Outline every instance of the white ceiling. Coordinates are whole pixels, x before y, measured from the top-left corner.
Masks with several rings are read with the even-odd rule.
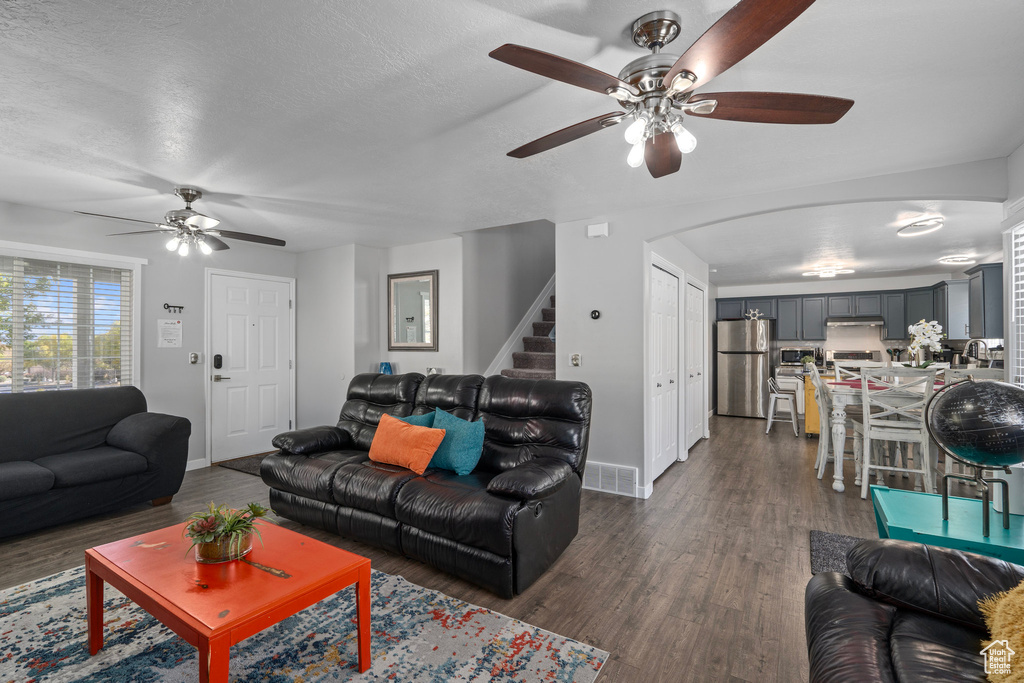
[[[624,163],[628,149],[619,130],[601,132],[524,161],[505,157],[507,150],[567,125],[617,108],[612,99],[529,74],[486,57],[491,49],[511,41],[569,57],[614,74],[628,61],[642,54],[627,38],[630,22],[650,9],[672,9],[684,17],[681,37],[665,51],[679,53],[734,4],[732,0],[669,0],[661,6],[635,0],[436,0],[415,3],[392,0],[313,0],[259,3],[240,0],[103,0],[35,0],[0,4],[0,199],[71,212],[75,209],[155,220],[181,203],[170,194],[175,184],[196,184],[208,193],[195,208],[223,220],[223,227],[281,237],[294,252],[353,242],[381,246],[432,239],[456,232],[543,218],[558,222],[660,204],[678,204],[1008,155],[1024,141],[1024,89],[1016,87],[1024,57],[1024,3],[1004,0],[820,0],[778,36],[711,84],[710,90],[776,90],[841,96],[857,100],[849,114],[834,126],[783,126],[689,119],[699,143],[679,173],[656,180]],[[856,244],[860,233],[836,233],[835,246]]]
[[[901,202],[862,203],[796,209],[723,222],[682,233],[676,237],[712,268],[711,280],[720,287],[772,283],[811,282],[819,279],[801,275],[820,265],[838,265],[856,272],[837,276],[835,280],[893,276],[958,273],[966,268],[939,264],[936,260],[942,256],[967,255],[979,262],[987,262],[1003,248],[1000,226],[1003,216],[1002,205],[989,202],[957,201]],[[914,237],[896,236],[898,229],[923,218],[943,215],[945,221],[941,230]]]

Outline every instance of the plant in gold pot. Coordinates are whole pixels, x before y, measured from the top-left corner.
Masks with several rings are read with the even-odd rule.
[[[196,561],[200,563],[219,563],[241,558],[251,551],[253,534],[263,542],[256,521],[268,514],[269,510],[255,502],[242,509],[235,509],[222,505],[218,506],[211,502],[207,510],[196,512],[188,517],[183,532],[183,536],[192,539],[192,544],[189,549],[196,548]]]

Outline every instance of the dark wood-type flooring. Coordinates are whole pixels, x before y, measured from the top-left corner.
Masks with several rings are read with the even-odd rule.
[[[371,558],[374,568],[610,651],[611,656],[598,680],[605,683],[667,681],[792,682],[808,680],[803,614],[803,592],[809,577],[809,530],[814,529],[865,537],[877,537],[870,501],[862,501],[853,486],[852,465],[847,461],[845,494],[831,490],[831,464],[822,482],[811,472],[818,440],[794,437],[787,423],[779,423],[767,437],[763,420],[715,417],[711,425],[712,437],[695,445],[686,462],[675,463],[656,481],[653,495],[647,501],[584,490],[579,535],[552,568],[522,595],[508,601],[422,564],[283,519],[282,525]],[[250,501],[268,502],[268,489],[259,478],[218,466],[186,473],[183,487],[171,504],[155,508],[145,505],[0,542],[0,589],[13,586],[82,564],[84,549],[176,523],[211,500],[239,507]],[[896,479],[892,485],[907,487],[911,480]]]

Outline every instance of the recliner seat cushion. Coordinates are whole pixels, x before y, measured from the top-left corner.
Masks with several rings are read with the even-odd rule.
[[[144,456],[108,446],[103,446],[87,450],[46,456],[35,460],[35,464],[51,471],[55,477],[53,488],[64,488],[121,478],[145,472],[148,468],[148,462]]]
[[[334,472],[332,484],[333,502],[340,505],[376,513],[385,517],[396,518],[395,502],[400,491],[407,483],[419,476],[407,468],[368,460],[363,462],[344,464]]]
[[[893,667],[899,681],[911,681],[985,680],[982,650],[983,631],[966,628],[952,621],[905,609],[897,609],[893,619],[889,638]]]
[[[28,461],[15,461],[13,462],[0,463],[0,501],[15,499],[45,492],[52,488],[55,480],[54,474],[49,470],[35,463]]]
[[[411,479],[398,492],[395,508],[396,520],[419,529],[506,557],[511,556],[513,527],[515,514],[522,506],[521,501],[487,492],[486,487],[493,474],[478,473],[462,476],[443,470],[429,470],[424,476]]]

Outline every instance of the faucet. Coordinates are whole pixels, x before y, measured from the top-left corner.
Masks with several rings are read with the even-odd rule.
[[[975,346],[975,351],[978,355],[971,357],[973,357],[979,360],[988,360],[988,349],[987,342],[983,339],[971,339],[965,344],[964,351],[964,356],[970,356],[968,351],[973,343]],[[985,348],[985,355],[981,357],[981,351],[979,345],[983,345]]]

